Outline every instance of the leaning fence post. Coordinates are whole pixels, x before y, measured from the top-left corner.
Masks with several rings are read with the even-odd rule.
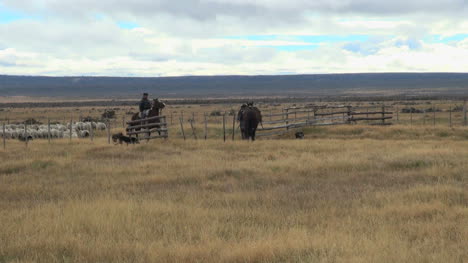
[[[193,119],[191,120],[190,121],[191,128],[192,130],[192,134],[195,140],[197,140],[197,138],[194,126],[193,125],[193,121],[194,123]]]
[[[186,138],[183,126],[183,118],[181,117],[179,117],[181,130],[184,140],[185,142]]]

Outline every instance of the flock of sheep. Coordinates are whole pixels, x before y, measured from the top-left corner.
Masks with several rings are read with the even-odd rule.
[[[70,124],[69,123],[65,125],[61,124],[50,124],[50,138],[70,138],[70,133],[72,138],[85,138],[90,136],[91,130],[106,130],[107,127],[105,123],[99,122],[78,122]],[[49,139],[49,130],[48,125],[27,125],[25,133],[25,124],[9,124],[5,126],[5,132],[0,125],[0,137],[8,139],[18,139],[22,140],[43,139]]]

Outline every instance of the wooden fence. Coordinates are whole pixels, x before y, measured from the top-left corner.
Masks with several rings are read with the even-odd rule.
[[[284,134],[298,128],[313,126],[348,125],[359,123],[371,125],[388,125],[394,123],[401,125],[423,125],[457,127],[468,126],[468,106],[466,100],[456,102],[439,102],[439,104],[432,102],[417,103],[411,102],[404,104],[394,102],[389,105],[378,104],[371,102],[367,105],[363,103],[359,103],[352,106],[348,105],[322,105],[310,104],[285,108],[273,108],[269,105],[265,105],[265,108],[260,107],[263,117],[263,124],[258,129],[257,137],[265,137]],[[122,127],[130,135],[134,137],[138,134],[140,139],[168,138],[168,129],[171,129],[171,134],[177,136],[180,125],[180,137],[186,138],[203,139],[214,136],[226,140],[240,137],[239,125],[236,121],[237,110],[232,104],[230,111],[217,110],[210,112],[189,112],[168,110],[165,116],[145,119],[127,123],[128,113],[122,114],[115,119],[103,121],[108,126],[99,136],[107,136],[107,142],[111,143],[112,129],[119,131]],[[61,123],[73,123],[73,118],[64,117],[52,120],[47,117],[38,120],[46,123],[48,132],[47,137],[43,138],[50,142],[55,137],[51,137],[50,124]],[[25,123],[20,119],[11,119],[6,116],[0,126],[0,133],[5,134],[5,124],[16,123]],[[1,136],[0,143],[5,150],[7,142],[5,136]],[[91,128],[88,139],[92,141],[96,135],[95,131]],[[72,141],[71,130],[68,131],[66,138]],[[221,129],[221,134],[212,132]],[[160,122],[150,123],[156,119]],[[133,125],[127,129],[128,124]],[[24,143],[28,145],[27,139]]]
[[[131,121],[127,122],[128,127],[126,128],[127,136],[137,137],[141,140],[147,140],[159,138],[168,138],[168,131],[166,119],[166,116],[159,116],[155,117],[152,117],[139,120]],[[143,137],[139,136],[143,134]],[[153,134],[157,133],[157,135]]]
[[[371,125],[389,125],[388,119],[391,121],[393,112],[388,110],[388,106],[378,106],[356,107],[349,106],[308,105],[301,107],[292,107],[283,109],[283,112],[266,114],[262,116],[263,120],[262,126],[258,128],[258,132],[257,136],[262,137],[286,134],[289,130],[299,128],[310,126],[327,126],[334,125],[353,124],[359,122],[366,122]]]

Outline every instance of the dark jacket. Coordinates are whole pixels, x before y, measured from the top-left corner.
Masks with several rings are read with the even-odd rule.
[[[139,106],[140,112],[143,112],[144,111],[152,108],[151,102],[147,99],[142,99],[140,102]]]

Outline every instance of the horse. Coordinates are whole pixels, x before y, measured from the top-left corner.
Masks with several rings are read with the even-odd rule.
[[[259,109],[255,107],[247,107],[242,111],[241,126],[242,128],[243,126],[243,134],[242,138],[245,140],[250,140],[255,141],[255,137],[256,131],[258,124],[262,122],[262,118],[261,113]]]
[[[153,99],[152,107],[145,118],[157,117],[161,115],[162,111],[162,110],[165,106],[165,104],[157,99]],[[141,120],[140,113],[135,113],[132,117],[131,121],[134,121]],[[159,123],[160,123],[160,118],[152,120],[146,122],[146,124]],[[129,126],[137,126],[142,124],[137,123],[139,124],[135,124]],[[138,128],[134,130],[136,131],[140,131],[141,129],[142,128]],[[158,124],[155,128],[159,129],[161,128]],[[148,138],[151,134],[150,131],[149,133],[148,131]],[[158,129],[158,134],[161,135],[161,133]],[[138,133],[137,135],[137,140],[138,138]]]

